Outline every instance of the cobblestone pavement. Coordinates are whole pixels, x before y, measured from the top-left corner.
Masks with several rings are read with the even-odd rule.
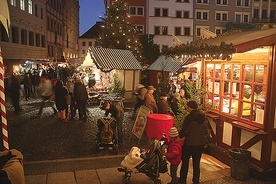
[[[88,118],[87,122],[80,123],[75,120],[72,120],[68,123],[62,123],[57,120],[57,116],[51,117],[53,112],[49,105],[44,109],[41,117],[37,116],[40,103],[40,99],[32,99],[28,101],[22,99],[20,103],[23,110],[18,114],[14,114],[8,98],[7,97],[6,107],[7,111],[8,131],[9,145],[10,149],[15,149],[20,150],[24,157],[24,161],[33,161],[52,160],[70,158],[95,157],[100,156],[115,155],[113,150],[100,150],[97,154],[95,150],[96,146],[97,120],[104,115],[104,111],[100,109],[98,105],[90,106],[87,107]],[[137,145],[139,139],[131,133],[133,123],[132,114],[132,107],[134,104],[129,103],[125,105],[125,118],[123,124],[124,142],[124,146],[119,149],[119,154],[123,155],[127,154],[130,149],[133,145]],[[139,147],[143,145],[145,137],[142,137]]]

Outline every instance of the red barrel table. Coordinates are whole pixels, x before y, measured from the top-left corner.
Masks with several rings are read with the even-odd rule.
[[[171,127],[172,128],[174,124],[174,117],[170,115],[164,114],[159,114],[155,113],[153,114],[149,114],[147,115],[146,134],[147,137],[156,139],[161,140],[162,138],[163,133],[165,133],[168,138],[168,133]]]

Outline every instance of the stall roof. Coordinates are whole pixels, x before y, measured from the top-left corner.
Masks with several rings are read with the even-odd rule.
[[[147,68],[147,70],[163,71],[172,72],[177,72],[185,62],[174,61],[173,59],[169,57],[167,58],[163,55],[160,56],[160,57]]]
[[[203,43],[206,43],[212,45],[220,45],[223,40],[226,44],[230,44],[232,43],[234,47],[236,52],[240,53],[255,49],[264,46],[268,46],[276,43],[276,28],[272,28],[268,29],[262,30],[257,30],[241,32],[236,33],[207,40],[203,40]]]
[[[142,67],[138,61],[130,50],[111,49],[107,48],[95,47],[90,47],[89,50],[92,59],[95,63],[98,68],[104,71],[108,71],[113,69],[126,70],[142,70]]]

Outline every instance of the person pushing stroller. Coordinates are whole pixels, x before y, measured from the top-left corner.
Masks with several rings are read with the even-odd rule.
[[[116,120],[118,136],[118,145],[121,146],[123,145],[123,133],[122,129],[124,117],[124,110],[120,103],[116,102],[104,102],[102,105],[101,109],[106,111],[105,114],[105,116],[108,116],[110,112],[111,114],[111,116]]]
[[[167,159],[170,163],[170,168],[171,182],[167,184],[178,184],[177,171],[177,169],[179,165],[181,162],[182,151],[182,147],[184,144],[184,140],[179,139],[179,133],[176,127],[172,127],[169,131],[168,134],[170,138],[170,142],[168,144],[167,153],[165,153],[165,155]]]

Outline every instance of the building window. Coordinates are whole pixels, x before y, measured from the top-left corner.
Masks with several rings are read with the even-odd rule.
[[[205,65],[205,79],[207,90],[209,94],[206,100],[208,103],[212,104],[213,109],[218,111],[219,113],[226,114],[233,117],[238,121],[249,121],[253,122],[257,125],[263,124],[264,118],[265,98],[267,87],[268,66],[266,61],[261,61],[257,63],[248,61],[246,64],[244,62],[236,61],[232,63],[226,61],[216,62],[210,61],[206,61]]]
[[[263,8],[262,13],[262,19],[266,19],[267,17],[267,10],[264,10]]]
[[[243,18],[243,22],[244,22],[248,23],[249,21],[249,15],[244,15]]]
[[[138,7],[137,10],[137,15],[143,16],[144,14],[144,9],[142,7]]]
[[[45,49],[46,45],[46,40],[45,35],[41,35],[41,47],[44,47]]]
[[[144,14],[144,8],[142,7],[130,7],[129,10],[131,15],[136,15],[143,16]]]
[[[155,15],[156,17],[160,17],[161,15],[161,9],[159,8],[155,8]]]
[[[199,3],[205,4],[209,4],[209,0],[196,0],[196,3],[198,3],[201,4]]]
[[[84,46],[86,46],[86,42],[83,41],[82,44],[82,46],[86,47]]]
[[[240,14],[236,14],[236,23],[242,23],[241,19],[242,20],[241,16],[242,18],[242,15]]]
[[[221,5],[228,5],[228,0],[217,0],[216,3],[216,4]]]
[[[136,28],[137,33],[139,34],[143,34],[144,33],[144,29],[143,25],[137,25]]]
[[[244,0],[244,6],[250,6],[250,0]]]
[[[130,7],[129,10],[130,15],[136,15],[136,7]]]
[[[218,35],[222,34],[226,32],[226,28],[222,27],[215,27],[215,33]]]
[[[238,6],[242,6],[242,0],[236,0],[236,5]]]
[[[190,36],[191,35],[191,31],[190,27],[184,27],[184,36]]]
[[[177,10],[176,13],[176,18],[182,18],[182,11]]]
[[[40,11],[41,19],[45,19],[44,18],[43,8],[39,9],[42,11]]]
[[[176,30],[174,31],[175,33],[173,34],[177,35],[181,35],[181,27],[175,27],[174,29]]]
[[[31,14],[32,14],[32,0],[28,0],[28,13]]]
[[[168,17],[168,9],[162,9],[162,16],[164,17]]]
[[[167,26],[163,26],[162,29],[162,35],[168,35],[168,27]]]
[[[27,45],[27,30],[23,29],[21,29],[21,44],[26,45]]]
[[[34,46],[34,32],[30,31],[29,34],[29,44],[30,46]]]
[[[35,6],[35,16],[38,17],[38,7],[36,3]]]
[[[160,26],[155,26],[154,29],[154,34],[156,35],[160,35]]]
[[[41,42],[40,38],[40,34],[36,33],[35,35],[36,39],[36,46],[39,47],[41,46],[40,42]]]
[[[190,18],[189,15],[189,11],[184,11],[184,16],[185,20],[186,18]]]
[[[89,43],[89,46],[92,46],[92,41],[89,41],[88,45]]]
[[[228,13],[226,12],[216,12],[216,20],[223,21],[228,21]]]
[[[209,19],[208,16],[209,18],[208,14],[209,12],[208,11],[198,10],[196,12],[196,19],[201,20],[208,20]]]
[[[259,10],[258,9],[254,9],[254,13],[253,14],[254,18],[259,18]]]
[[[20,0],[20,9],[24,11],[25,9],[25,0]]]
[[[10,0],[10,4],[14,6],[16,6],[16,0]]]
[[[19,31],[18,27],[12,27],[12,43],[19,43]]]

